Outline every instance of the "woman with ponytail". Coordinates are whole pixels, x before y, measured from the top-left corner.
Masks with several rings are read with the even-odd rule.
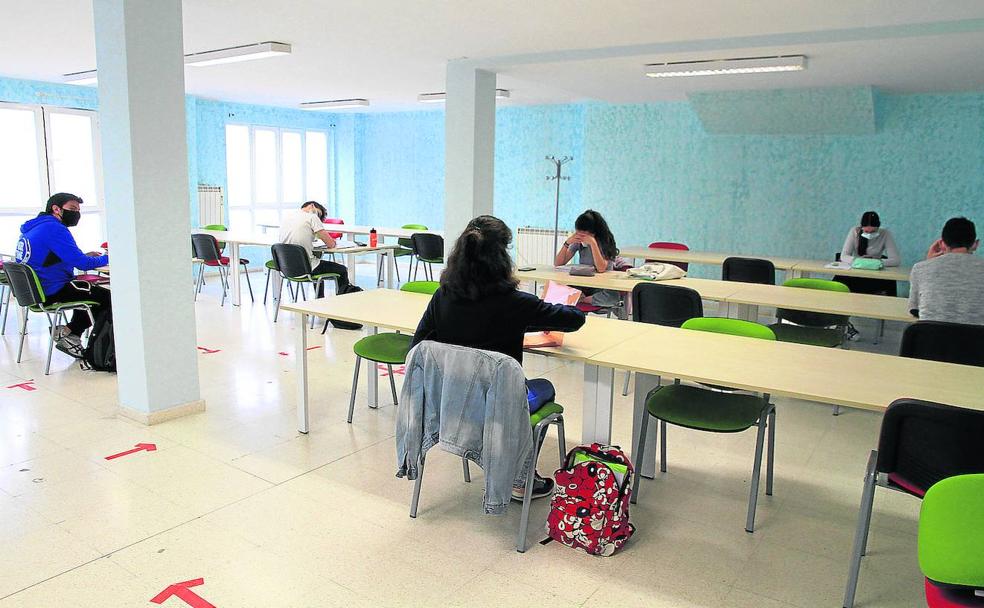
[[[434,294],[415,332],[411,347],[424,340],[429,340],[502,353],[522,363],[524,334],[533,331],[576,331],[585,323],[584,314],[575,307],[546,303],[536,296],[519,290],[507,248],[512,240],[512,233],[506,224],[496,217],[484,215],[472,220],[458,238],[449,256],[440,280],[441,286]],[[531,413],[554,398],[555,390],[545,378],[527,381]],[[532,496],[536,498],[549,495],[553,487],[553,480],[536,475]],[[523,488],[513,488],[513,498],[522,501]]]

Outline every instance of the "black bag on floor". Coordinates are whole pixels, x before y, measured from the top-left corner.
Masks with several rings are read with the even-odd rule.
[[[80,362],[80,366],[84,369],[99,371],[116,372],[115,342],[114,338],[112,314],[110,310],[98,310],[95,315],[95,321],[87,345],[83,351],[83,357]]]
[[[362,329],[363,325],[361,324],[338,320],[332,319],[327,319],[322,332],[323,335],[327,330],[329,322],[336,328],[346,330],[357,330]],[[336,296],[344,295],[363,291],[363,289],[350,283],[345,290],[336,294]]]

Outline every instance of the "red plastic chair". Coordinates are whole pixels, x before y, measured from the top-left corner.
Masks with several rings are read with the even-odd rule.
[[[652,242],[648,247],[652,249],[667,249],[685,251],[689,251],[689,247],[685,244],[673,242]],[[689,264],[684,262],[671,262],[687,272]],[[660,263],[660,260],[646,260],[647,263]]]
[[[324,224],[337,225],[342,225],[345,223],[343,219],[337,218],[326,218],[322,219]],[[342,237],[344,233],[338,232],[329,232],[329,236],[330,236],[334,239],[338,239]]]

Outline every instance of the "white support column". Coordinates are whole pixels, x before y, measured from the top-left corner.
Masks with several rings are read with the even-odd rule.
[[[459,60],[449,62],[447,69],[445,121],[445,248],[447,253],[468,222],[477,215],[491,214],[493,209],[494,156],[495,138],[495,95],[496,77],[495,73],[471,67]]]
[[[119,400],[122,414],[149,425],[205,408],[200,392],[196,345],[196,326],[193,294],[184,288],[191,273],[188,162],[186,142],[181,0],[93,0],[99,86],[99,113],[109,242],[112,246],[112,295],[118,367]]]

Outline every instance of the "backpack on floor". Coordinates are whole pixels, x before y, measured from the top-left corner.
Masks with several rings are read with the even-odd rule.
[[[592,555],[611,556],[627,542],[636,528],[629,522],[629,506],[632,483],[633,467],[629,459],[618,447],[594,443],[589,446],[577,446],[568,453],[563,467],[555,472],[555,486],[546,527],[549,537],[565,545],[583,550]]]
[[[99,371],[116,372],[116,361],[112,314],[108,309],[96,312],[95,321],[88,342],[83,351],[83,357],[80,362],[80,366],[84,369]]]
[[[322,332],[322,334],[326,333],[330,322],[335,328],[347,330],[357,330],[362,329],[363,325],[361,324],[332,319],[326,319]],[[350,283],[345,290],[338,293],[335,295],[342,295],[364,291],[361,287]]]

